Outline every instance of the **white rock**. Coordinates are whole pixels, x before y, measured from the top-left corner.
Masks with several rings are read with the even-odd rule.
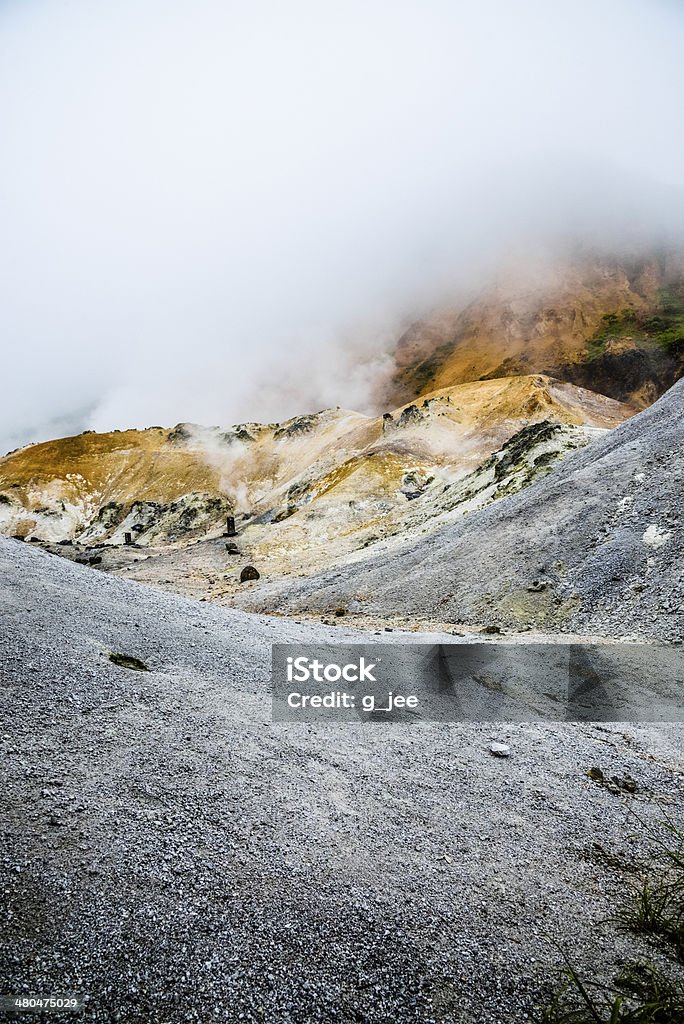
[[[663,531],[655,524],[650,524],[642,536],[642,540],[645,545],[656,549],[661,547],[671,538],[671,533]]]
[[[499,742],[493,742],[490,747],[490,751],[494,756],[503,758],[505,757],[509,757],[511,753],[510,746]]]

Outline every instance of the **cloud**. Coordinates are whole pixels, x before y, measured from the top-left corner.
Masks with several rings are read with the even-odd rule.
[[[513,246],[529,246],[569,236],[594,240],[681,230],[684,143],[677,129],[683,74],[684,17],[677,3],[625,0],[458,2],[454,0],[348,0],[344,4],[295,0],[194,0],[121,0],[111,6],[79,0],[7,0],[0,8],[0,131],[5,142],[0,171],[0,318],[5,386],[0,411],[0,446],[51,434],[59,422],[102,429],[186,420],[223,424],[246,419],[273,419],[329,404],[368,406],[389,342],[404,319],[424,303],[471,283]]]

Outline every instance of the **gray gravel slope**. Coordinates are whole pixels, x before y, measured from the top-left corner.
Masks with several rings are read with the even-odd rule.
[[[522,491],[404,548],[315,577],[248,593],[241,602],[244,608],[275,608],[289,612],[324,611],[343,604],[351,611],[375,615],[401,615],[447,622],[496,623],[518,627],[524,625],[598,632],[608,635],[637,634],[642,637],[681,639],[684,625],[684,384],[682,380],[647,410],[566,459],[546,477]]]
[[[232,613],[123,582],[9,540],[0,540],[0,647],[2,724],[0,992],[90,992],[87,1020],[134,1022],[226,1021],[351,1024],[527,1021],[553,979],[560,959],[548,936],[569,947],[581,967],[609,972],[634,946],[608,919],[645,844],[630,812],[648,821],[659,816],[662,801],[681,814],[684,752],[678,729],[576,726],[334,726],[276,725],[270,723],[268,685],[269,645],[273,640],[329,637],[333,630]],[[586,778],[590,765],[637,780],[637,795],[618,797]],[[113,665],[106,656],[111,648],[146,660],[153,671],[139,674]],[[499,761],[487,752],[493,737],[511,743],[513,756]],[[606,862],[601,850],[625,861]],[[336,640],[352,635],[335,628]]]

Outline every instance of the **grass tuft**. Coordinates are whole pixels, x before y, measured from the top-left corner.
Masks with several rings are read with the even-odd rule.
[[[566,963],[562,983],[542,1015],[542,1024],[684,1024],[684,983],[682,979],[684,962],[684,829],[666,821],[661,823],[663,833],[655,835],[655,877],[647,879],[636,892],[633,901],[621,911],[620,917],[626,926],[636,933],[651,935],[670,962],[670,966],[663,968],[642,962],[632,962],[608,985],[595,980],[583,978],[570,962],[565,952],[561,950]]]
[[[652,935],[666,943],[684,965],[684,831],[669,822],[662,822],[665,838],[657,838],[658,857],[660,864],[660,873],[656,879],[646,879],[637,895],[636,905],[625,912],[624,917],[627,924],[635,931]]]

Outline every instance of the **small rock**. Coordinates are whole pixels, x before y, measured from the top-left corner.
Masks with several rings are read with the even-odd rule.
[[[117,652],[109,652],[108,657],[111,662],[120,667],[135,671],[148,672],[149,668],[144,661],[133,656],[124,654]]]
[[[243,568],[240,575],[240,583],[252,580],[257,580],[260,578],[260,574],[254,566],[248,565]]]
[[[493,742],[490,747],[490,752],[495,756],[501,758],[509,757],[511,754],[510,746],[499,742]]]

